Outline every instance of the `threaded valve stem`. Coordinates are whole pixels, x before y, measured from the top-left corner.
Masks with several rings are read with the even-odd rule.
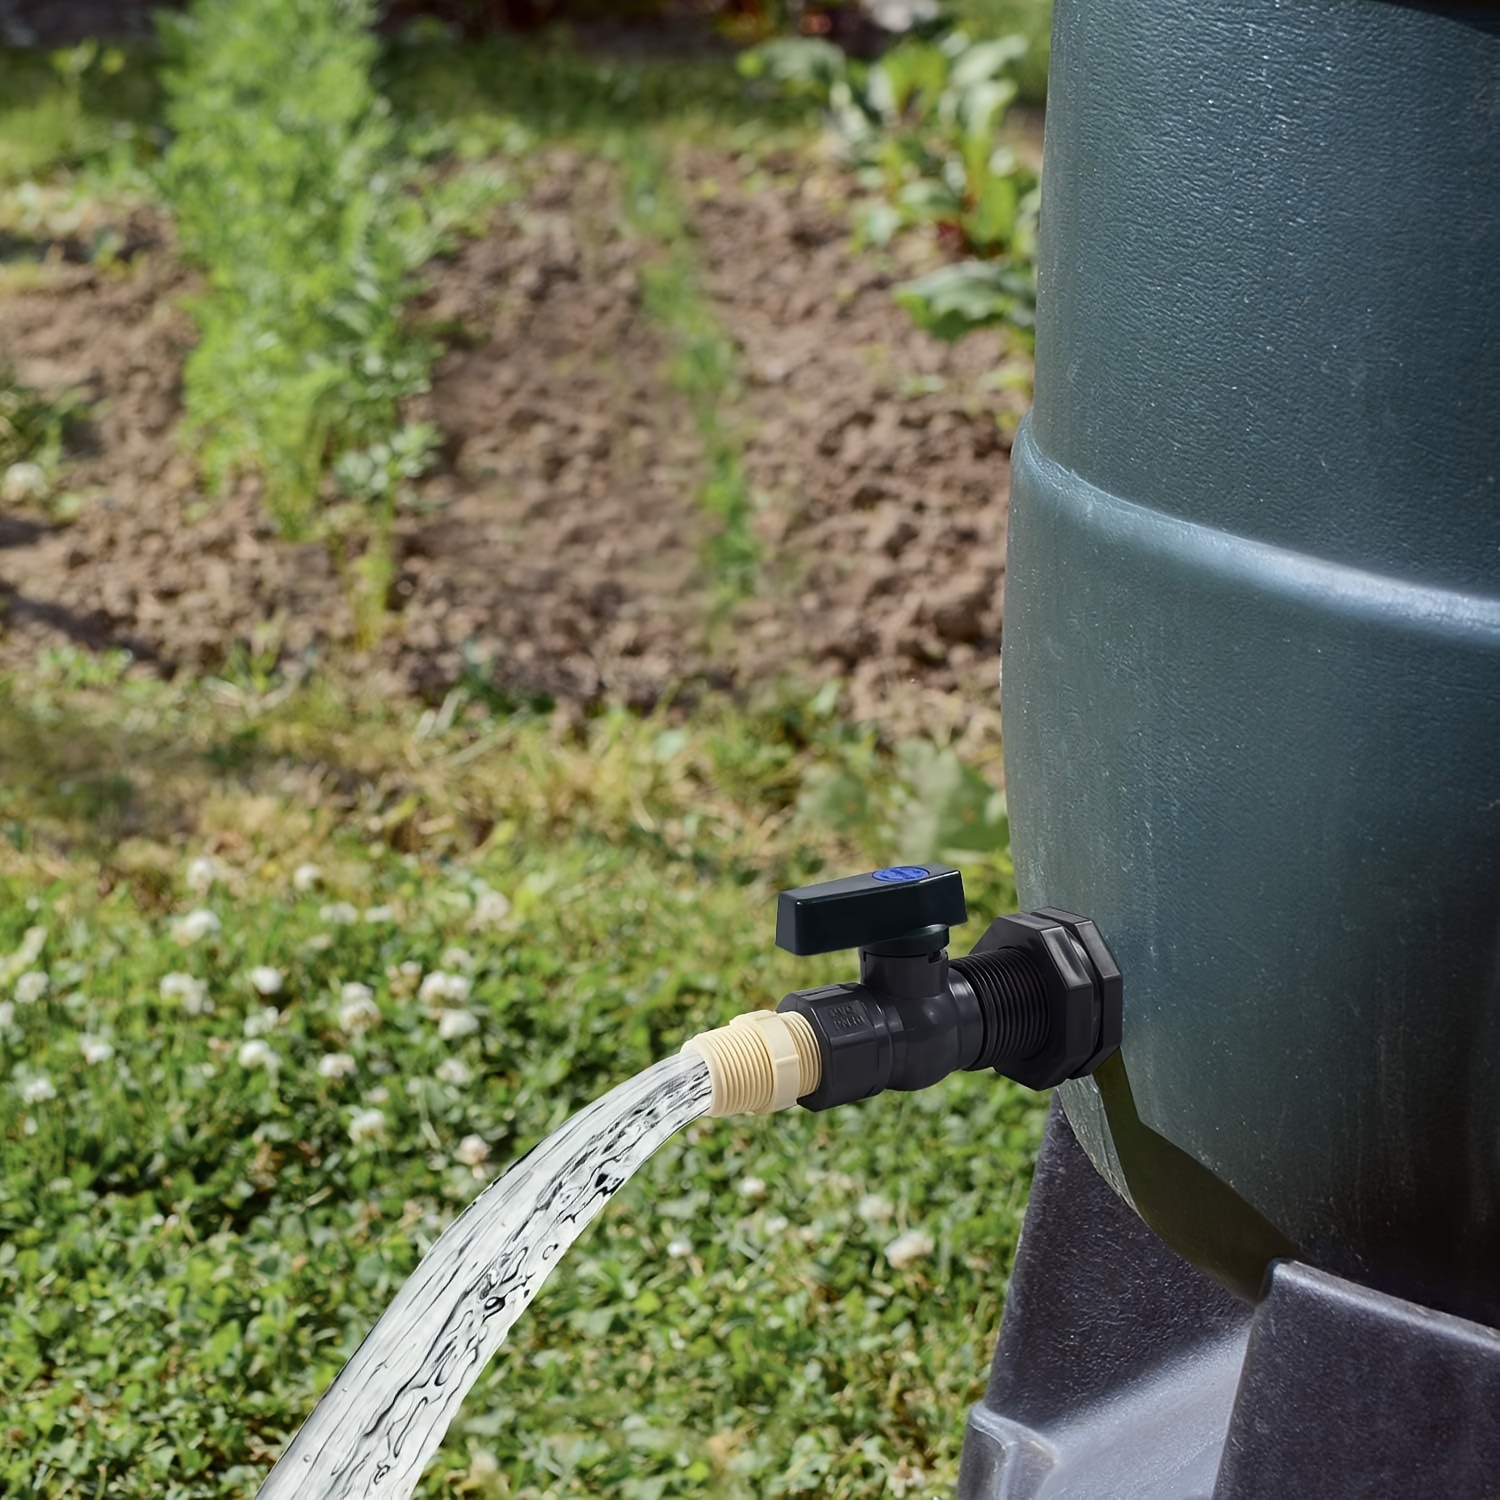
[[[950,973],[966,981],[977,999],[984,1023],[984,1033],[977,1057],[967,1068],[973,1071],[1025,1060],[1040,1051],[1047,1041],[1049,1021],[1046,979],[1040,966],[1028,952],[1018,948],[1004,948],[951,960]]]

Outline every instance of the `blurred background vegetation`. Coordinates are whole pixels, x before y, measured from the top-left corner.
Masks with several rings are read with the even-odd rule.
[[[245,1495],[425,1249],[481,1184],[603,1089],[736,1011],[844,972],[844,959],[795,964],[770,946],[774,890],[851,867],[945,857],[963,866],[976,915],[1014,903],[992,690],[998,558],[972,598],[918,615],[896,677],[968,660],[973,678],[934,676],[914,715],[862,713],[840,669],[797,659],[771,674],[713,666],[759,602],[772,627],[803,564],[765,496],[746,392],[767,389],[728,296],[777,268],[712,264],[701,215],[725,202],[778,223],[811,194],[819,217],[788,220],[832,266],[867,265],[893,395],[850,427],[972,433],[1002,505],[1004,452],[1027,389],[1049,6],[1017,0],[869,8],[735,0],[693,7],[528,0],[203,0],[159,15],[118,5],[0,6],[0,850],[0,1491],[44,1495]],[[852,1110],[696,1128],[664,1150],[560,1271],[472,1395],[422,1490],[499,1496],[928,1496],[951,1493],[965,1408],[981,1391],[1040,1131],[1041,1099],[986,1077]],[[478,336],[434,301],[435,274],[515,235],[599,237],[559,193],[597,169],[640,266],[617,276],[660,358],[659,400],[693,457],[665,478],[700,512],[708,666],[643,702],[501,670],[471,651],[432,688],[382,675],[410,559],[461,470],[435,372],[459,366]],[[174,627],[111,601],[112,573],[158,569],[178,537],[203,538],[166,610],[209,617],[239,551],[266,558],[254,627],[206,627],[200,654],[173,653]],[[266,578],[328,576],[349,627],[295,641],[301,603]],[[853,489],[849,526],[881,510],[884,542],[851,541],[850,556],[896,556],[907,504]],[[159,427],[143,428],[128,402],[181,324]],[[118,375],[90,377],[88,341],[124,324],[141,330]],[[161,513],[149,554],[107,527],[130,509]],[[43,598],[52,566],[104,601]],[[809,292],[835,319],[856,297],[838,278]],[[100,321],[58,333],[88,298]]]

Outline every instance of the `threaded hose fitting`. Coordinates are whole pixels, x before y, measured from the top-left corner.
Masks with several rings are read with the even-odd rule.
[[[1048,1038],[1049,1012],[1046,977],[1030,953],[1018,948],[1004,948],[951,960],[950,974],[965,980],[977,998],[985,1030],[979,1051],[969,1070],[990,1068],[1030,1058],[1041,1050]]]
[[[794,1012],[754,1011],[735,1016],[727,1026],[700,1033],[687,1041],[680,1051],[700,1055],[708,1065],[713,1092],[708,1114],[717,1117],[743,1113],[766,1114],[786,1109],[817,1088],[823,1068],[813,1029],[804,1017]]]

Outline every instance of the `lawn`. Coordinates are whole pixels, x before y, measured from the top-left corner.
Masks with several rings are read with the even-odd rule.
[[[59,655],[6,695],[3,876],[5,1134],[0,1149],[0,1379],[9,1433],[0,1478],[12,1493],[203,1496],[245,1493],[439,1231],[485,1180],[581,1105],[708,1023],[844,972],[848,960],[793,961],[771,946],[772,896],[778,885],[884,858],[899,842],[851,843],[821,821],[822,789],[852,773],[920,838],[924,810],[867,739],[806,711],[750,719],[728,708],[679,723],[615,713],[561,739],[545,719],[452,704],[448,724],[320,683],[262,693],[224,681],[165,686],[110,663]],[[701,1124],[656,1157],[555,1277],[470,1398],[422,1492],[437,1495],[466,1475],[477,1494],[877,1495],[904,1474],[914,1495],[951,1486],[963,1411],[980,1389],[1038,1136],[1041,1101],[1009,1083],[966,1074],[932,1090],[828,1114]],[[1011,901],[1004,859],[970,862],[970,903],[993,912]],[[931,1249],[897,1267],[884,1251],[911,1230]]]

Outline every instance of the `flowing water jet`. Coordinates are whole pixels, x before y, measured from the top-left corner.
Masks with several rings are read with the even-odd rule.
[[[258,1492],[259,1500],[377,1496],[384,1500],[408,1498],[466,1394],[557,1263],[613,1194],[675,1133],[710,1109],[713,1091],[708,1064],[698,1056],[684,1055],[658,1062],[580,1111],[484,1190],[440,1237],[318,1404]]]

